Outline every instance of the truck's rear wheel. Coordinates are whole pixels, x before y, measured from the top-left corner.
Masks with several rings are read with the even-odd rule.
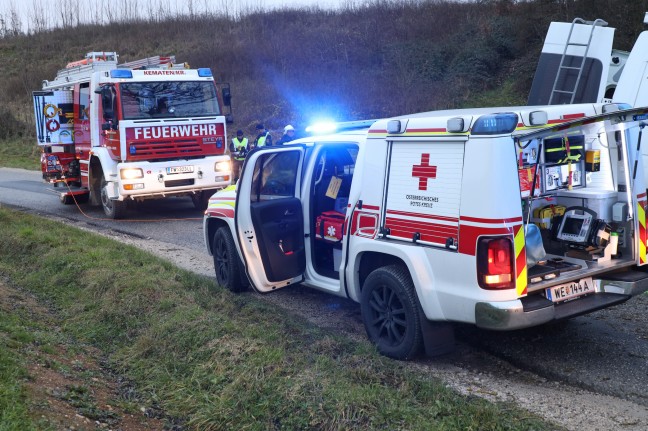
[[[421,352],[423,345],[423,339],[420,321],[420,308],[411,278],[405,269],[397,264],[376,269],[368,276],[363,287],[360,301],[363,321],[369,338],[377,347],[378,351],[383,355],[396,359],[408,359],[416,356]]]
[[[247,285],[243,279],[243,269],[239,262],[240,260],[237,253],[235,244],[229,229],[225,227],[219,227],[213,238],[212,251],[217,282],[222,286],[233,292],[241,292],[247,289]]]
[[[61,193],[59,196],[60,200],[61,203],[65,205],[70,205],[74,203],[74,200],[72,196]]]
[[[104,212],[106,216],[113,219],[117,219],[121,218],[125,215],[126,209],[126,202],[123,201],[111,200],[107,192],[107,182],[104,177],[102,177],[101,186],[101,201],[103,208]]]

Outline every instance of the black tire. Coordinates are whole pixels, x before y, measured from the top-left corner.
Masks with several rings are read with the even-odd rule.
[[[74,200],[72,196],[71,195],[67,195],[61,194],[60,197],[60,202],[65,205],[69,205],[74,204]]]
[[[76,202],[79,204],[87,203],[89,200],[89,193],[85,193],[85,194],[76,195],[75,198],[76,198]]]
[[[363,320],[367,334],[371,342],[375,344],[379,352],[384,355],[395,359],[402,360],[413,358],[421,353],[423,346],[423,337],[420,321],[421,311],[411,277],[405,268],[399,265],[393,265],[379,268],[370,273],[363,286],[360,301]]]
[[[235,293],[242,292],[247,289],[248,283],[244,281],[244,274],[232,235],[227,227],[219,227],[213,237],[212,248],[213,259],[216,277],[218,284]]]
[[[213,195],[214,191],[203,191],[191,194],[192,203],[197,210],[203,211],[207,209],[209,201],[209,198]]]
[[[101,191],[101,201],[103,208],[104,212],[106,216],[112,219],[117,219],[121,218],[125,215],[126,211],[126,201],[121,201],[113,200],[109,199],[108,194],[106,191],[106,187],[107,183],[104,176],[102,177],[100,189]]]

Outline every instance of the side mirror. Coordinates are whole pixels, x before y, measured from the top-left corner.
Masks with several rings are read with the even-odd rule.
[[[229,86],[223,88],[222,91],[223,104],[226,106],[231,106],[231,94]]]
[[[227,123],[233,123],[233,115],[230,113],[225,116],[226,122]]]
[[[103,118],[105,122],[102,126],[102,130],[117,130],[116,111],[116,94],[114,86],[106,85],[108,86],[104,86],[100,89],[102,112],[103,110]]]

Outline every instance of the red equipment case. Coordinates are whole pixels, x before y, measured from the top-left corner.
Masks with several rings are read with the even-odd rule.
[[[335,211],[325,211],[316,218],[316,226],[315,230],[316,238],[322,240],[330,242],[340,242],[343,236],[343,232],[345,215]]]

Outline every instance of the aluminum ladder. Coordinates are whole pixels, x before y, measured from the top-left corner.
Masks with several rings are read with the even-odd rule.
[[[171,69],[175,64],[175,55],[169,56],[155,56],[133,61],[120,64],[117,66],[118,68],[131,69],[135,70],[138,69],[158,69],[164,66]]]
[[[548,104],[551,105],[554,99],[557,94],[565,94],[572,95],[568,104],[573,104],[582,75],[584,70],[594,31],[597,26],[608,26],[607,22],[601,19],[597,19],[594,21],[586,21],[581,18],[575,18],[572,23],[556,75],[549,100]],[[571,41],[574,28],[576,24],[583,24],[590,25],[590,31],[587,43],[579,43]],[[578,66],[568,66],[566,63],[568,47],[584,47],[585,51]],[[577,77],[575,83],[572,89],[557,89],[562,72],[566,77],[566,73],[571,70],[577,70]]]

